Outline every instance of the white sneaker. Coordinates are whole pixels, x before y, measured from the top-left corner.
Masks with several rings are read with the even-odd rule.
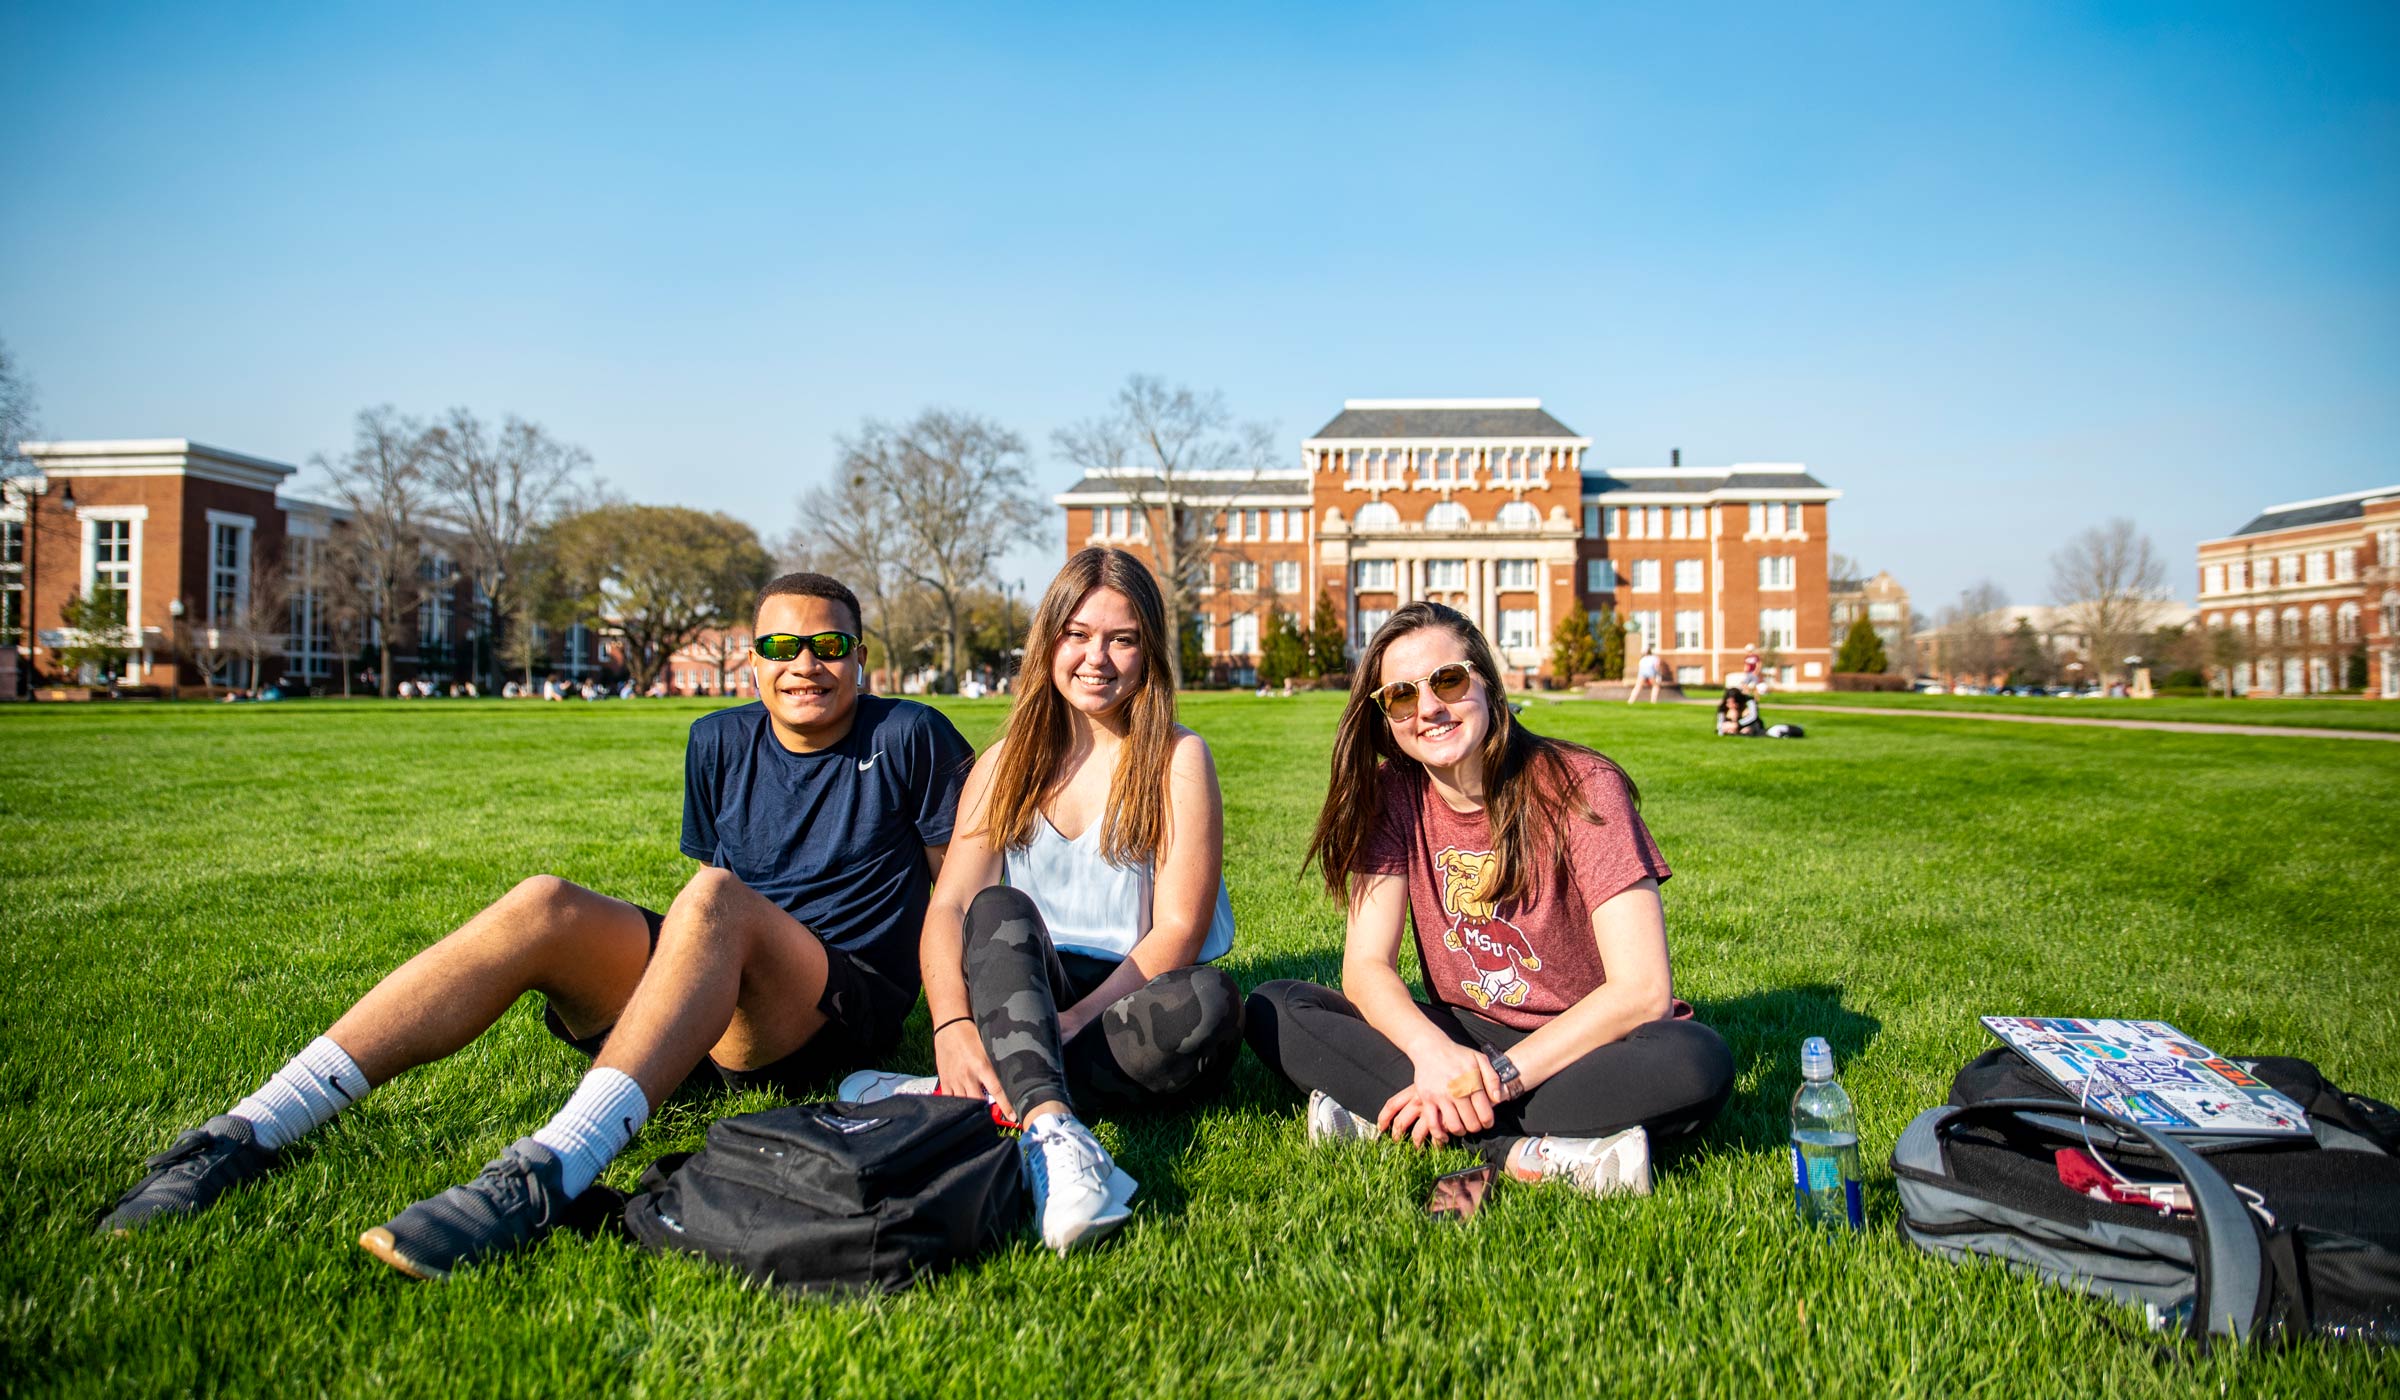
[[[1019,1141],[1032,1189],[1042,1243],[1062,1256],[1079,1245],[1098,1242],[1130,1218],[1130,1203],[1139,1183],[1120,1168],[1084,1125],[1066,1113],[1047,1115],[1025,1131]]]
[[[855,1103],[871,1103],[897,1095],[933,1095],[939,1092],[938,1076],[912,1076],[896,1071],[862,1070],[845,1077],[837,1088],[837,1100]]]
[[[1311,1090],[1306,1111],[1307,1140],[1312,1146],[1350,1142],[1371,1141],[1380,1136],[1373,1121],[1359,1117],[1323,1091]]]
[[[1652,1189],[1649,1142],[1644,1128],[1635,1127],[1604,1138],[1541,1136],[1529,1138],[1528,1157],[1543,1179],[1564,1179],[1583,1192],[1597,1197],[1623,1193],[1648,1196]]]

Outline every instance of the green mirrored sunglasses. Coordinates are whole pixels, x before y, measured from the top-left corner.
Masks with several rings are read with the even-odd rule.
[[[762,658],[777,661],[790,661],[796,659],[804,646],[819,660],[838,660],[849,656],[855,648],[858,640],[854,635],[838,631],[829,631],[805,636],[787,633],[768,634],[756,637],[753,644],[755,652]]]

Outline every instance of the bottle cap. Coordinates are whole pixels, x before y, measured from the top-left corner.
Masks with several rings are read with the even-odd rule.
[[[1804,1041],[1801,1051],[1802,1067],[1804,1078],[1813,1081],[1833,1079],[1835,1072],[1833,1053],[1826,1039],[1818,1036],[1811,1036]]]

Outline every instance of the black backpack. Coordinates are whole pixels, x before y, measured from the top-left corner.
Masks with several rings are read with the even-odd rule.
[[[2177,1326],[2192,1338],[2279,1342],[2310,1336],[2400,1342],[2400,1113],[2377,1101],[2341,1092],[2304,1060],[2242,1061],[2245,1069],[2306,1108],[2316,1137],[2299,1141],[2171,1136],[2076,1103],[2014,1051],[1999,1047],[1966,1066],[1953,1083],[1950,1106],[1927,1110],[1908,1125],[1892,1155],[1908,1240],[1934,1254],[1996,1257],[2056,1283],[2148,1308],[2156,1326]],[[2177,1180],[2189,1191],[2194,1210],[2181,1215],[2090,1198],[2061,1185],[2054,1154],[2063,1147],[2093,1151],[2140,1178]]]
[[[834,1290],[901,1291],[923,1275],[940,1273],[993,1247],[1024,1221],[1029,1202],[1017,1145],[1000,1134],[982,1100],[904,1094],[870,1104],[811,1103],[734,1116],[710,1124],[702,1151],[662,1158],[649,1169],[621,1217],[627,1234],[649,1249],[713,1258],[759,1280],[802,1292]]]

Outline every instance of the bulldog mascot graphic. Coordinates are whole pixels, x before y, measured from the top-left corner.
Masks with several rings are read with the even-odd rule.
[[[1492,895],[1499,874],[1495,854],[1447,848],[1440,853],[1436,862],[1444,909],[1452,921],[1441,937],[1444,948],[1466,953],[1479,976],[1459,985],[1480,1010],[1497,1003],[1513,1007],[1521,1005],[1531,987],[1522,974],[1540,972],[1542,963],[1519,928],[1498,916]]]

